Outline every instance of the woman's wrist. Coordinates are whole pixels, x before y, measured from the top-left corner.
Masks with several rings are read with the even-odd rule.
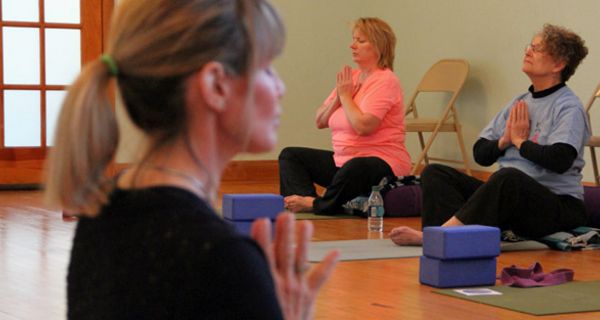
[[[348,102],[352,101],[352,96],[349,94],[339,94],[338,97],[339,97],[339,101],[342,106],[348,104]]]
[[[504,150],[508,148],[510,146],[511,142],[511,141],[507,139],[506,140],[504,136],[498,140],[498,147],[500,150]]]
[[[514,140],[513,138],[512,144],[518,149],[520,149],[522,144],[522,143],[526,141],[526,139],[520,138],[515,138]]]

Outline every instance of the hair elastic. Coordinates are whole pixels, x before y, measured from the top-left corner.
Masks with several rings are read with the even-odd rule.
[[[115,61],[110,55],[106,54],[102,54],[101,59],[102,62],[108,67],[109,73],[113,76],[118,76],[119,72],[118,67]]]

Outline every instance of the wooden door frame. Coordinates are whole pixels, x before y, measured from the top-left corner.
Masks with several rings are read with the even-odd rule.
[[[48,139],[45,132],[45,124],[42,123],[42,142],[42,146],[38,148],[13,148],[0,150],[0,190],[7,189],[25,189],[38,188],[42,185],[44,164],[49,149],[44,140]],[[86,4],[88,0],[81,0],[81,27],[82,37],[81,41],[82,65],[86,62],[97,58],[104,50],[115,0],[95,0],[100,2],[101,13],[99,15],[96,8]],[[3,135],[4,114],[0,111],[0,129]],[[62,89],[62,86],[52,86],[44,85],[45,90]],[[85,31],[95,28],[102,31],[100,35]],[[26,26],[28,23],[10,23],[5,26]],[[45,112],[43,97],[41,96],[42,112]],[[0,90],[0,99],[3,99],[3,90]],[[102,41],[90,41],[90,39],[97,40],[99,35]],[[13,87],[4,85],[3,89],[10,89]],[[43,77],[43,63],[40,67]],[[0,45],[2,40],[2,33],[0,33]],[[45,25],[61,25],[49,23]],[[0,52],[0,60],[3,57]],[[39,51],[42,57],[43,52]]]

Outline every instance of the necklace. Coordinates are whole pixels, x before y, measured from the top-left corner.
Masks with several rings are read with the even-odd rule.
[[[195,189],[201,192],[203,196],[209,196],[209,193],[207,192],[205,183],[199,179],[185,172],[175,169],[171,168],[148,163],[148,164],[143,165],[150,169],[174,176],[182,178],[190,182]]]
[[[359,74],[358,80],[359,84],[360,84],[364,83],[369,76],[374,72],[374,70],[370,70],[368,71],[361,71],[360,76]]]
[[[363,83],[369,76],[370,74],[363,72],[361,72],[358,78],[358,83],[359,85]]]

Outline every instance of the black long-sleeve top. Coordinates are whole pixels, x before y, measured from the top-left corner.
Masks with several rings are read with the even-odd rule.
[[[571,145],[564,143],[557,143],[550,145],[540,145],[528,140],[522,143],[519,152],[522,157],[535,163],[546,169],[553,171],[560,174],[566,172],[572,165],[577,156],[577,150]],[[496,162],[499,157],[503,155],[505,151],[498,148],[498,140],[488,140],[484,138],[480,138],[474,145],[473,150],[475,161],[482,166],[489,166]]]
[[[109,203],[96,218],[82,218],[78,223],[72,249],[67,281],[68,303],[68,318],[73,319],[283,319],[267,262],[261,249],[253,240],[235,233],[204,201],[187,191],[172,187],[155,187],[133,191],[117,189],[112,193]]]

